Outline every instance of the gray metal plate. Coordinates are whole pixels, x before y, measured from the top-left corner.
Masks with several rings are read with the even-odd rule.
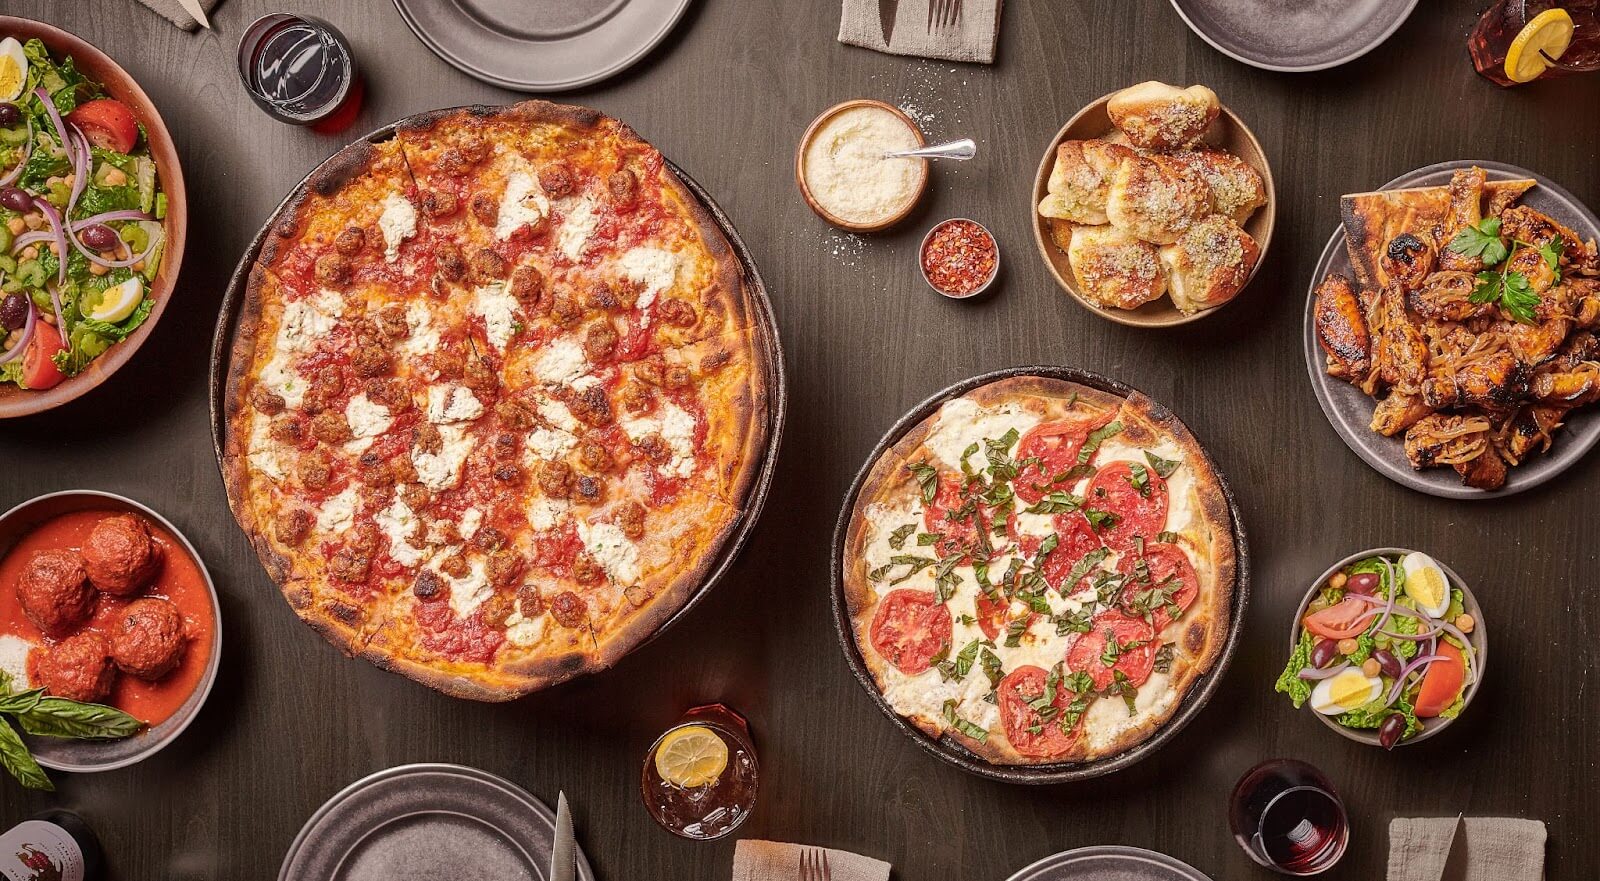
[[[331,798],[308,821],[289,848],[278,876],[281,881],[389,881],[400,878],[492,878],[501,881],[546,881],[555,831],[554,812],[515,784],[483,771],[459,765],[415,764],[386,769],[355,782]],[[595,881],[581,848],[576,849],[579,879]]]
[[[1410,15],[1419,0],[1197,0],[1170,0],[1174,8],[1193,31],[1218,51],[1257,68],[1288,72],[1314,71],[1341,65],[1368,53],[1392,35]]]
[[[1106,845],[1080,848],[1049,856],[1017,872],[1007,881],[1212,881],[1207,876],[1183,862],[1164,854],[1135,847]]]
[[[472,77],[504,88],[529,92],[549,92],[574,89],[603,80],[635,64],[668,35],[689,5],[689,0],[393,0],[397,11],[422,43],[443,60]]]
[[[1528,490],[1547,482],[1581,459],[1600,439],[1600,410],[1591,407],[1573,411],[1563,427],[1555,434],[1552,449],[1510,469],[1504,487],[1490,492],[1463,485],[1453,469],[1446,467],[1414,471],[1405,457],[1402,437],[1384,437],[1368,428],[1376,401],[1349,383],[1328,376],[1314,326],[1314,295],[1317,284],[1331,272],[1352,274],[1342,227],[1331,236],[1310,279],[1304,316],[1303,342],[1307,368],[1320,407],[1347,446],[1381,474],[1409,488],[1438,497],[1462,499],[1492,499]],[[1530,178],[1539,182],[1519,202],[1551,216],[1585,238],[1600,238],[1600,220],[1570,193],[1542,175],[1511,165],[1491,161],[1453,160],[1411,171],[1385,184],[1380,190],[1446,185],[1454,171],[1476,165],[1484,170],[1490,180]]]

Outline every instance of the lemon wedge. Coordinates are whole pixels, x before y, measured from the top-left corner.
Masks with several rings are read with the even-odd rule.
[[[93,319],[110,323],[116,323],[128,318],[143,299],[144,291],[142,281],[136,276],[121,283],[109,287],[102,291],[99,301],[89,310],[88,317]]]
[[[1567,11],[1560,8],[1552,8],[1541,13],[1528,22],[1510,44],[1505,62],[1505,74],[1514,83],[1526,83],[1538,77],[1550,66],[1544,55],[1558,60],[1571,44],[1575,24]]]
[[[725,770],[728,760],[728,748],[720,736],[706,726],[690,725],[669,732],[663,739],[656,752],[655,766],[658,773],[667,783],[686,788],[695,788],[715,782]]]

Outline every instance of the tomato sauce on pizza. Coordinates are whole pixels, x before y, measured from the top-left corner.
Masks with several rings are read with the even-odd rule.
[[[441,111],[401,121],[390,139],[353,144],[324,164],[280,213],[252,269],[230,364],[224,470],[234,512],[296,613],[345,650],[457,696],[505,700],[614,662],[678,610],[704,579],[742,512],[766,446],[769,371],[763,330],[729,242],[656,151],[624,124],[587,109],[531,101],[505,107]]]

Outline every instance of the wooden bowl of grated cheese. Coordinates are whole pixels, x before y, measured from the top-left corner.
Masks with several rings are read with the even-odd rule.
[[[883,158],[886,151],[914,149],[926,146],[926,138],[911,118],[895,106],[868,98],[841,102],[822,112],[806,129],[797,148],[795,170],[798,186],[809,207],[830,224],[854,232],[878,232],[901,222],[913,211],[928,187],[928,159]]]

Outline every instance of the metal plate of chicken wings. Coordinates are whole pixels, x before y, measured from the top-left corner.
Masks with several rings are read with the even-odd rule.
[[[1453,467],[1437,467],[1414,471],[1407,458],[1402,436],[1385,437],[1370,427],[1377,401],[1349,382],[1329,375],[1324,352],[1319,345],[1315,317],[1316,288],[1331,272],[1355,277],[1343,225],[1330,237],[1309,283],[1303,333],[1304,354],[1312,386],[1324,414],[1347,446],[1378,472],[1404,486],[1434,496],[1459,499],[1497,498],[1531,489],[1548,482],[1576,463],[1600,440],[1600,404],[1571,410],[1554,436],[1548,452],[1532,452],[1519,464],[1508,469],[1503,487],[1489,491],[1466,485]],[[1456,170],[1477,166],[1485,171],[1488,182],[1531,178],[1539,184],[1521,197],[1520,203],[1545,214],[1586,240],[1600,238],[1600,219],[1566,190],[1539,174],[1498,162],[1460,160],[1435,164],[1409,172],[1382,186],[1382,191],[1406,188],[1446,186]]]

